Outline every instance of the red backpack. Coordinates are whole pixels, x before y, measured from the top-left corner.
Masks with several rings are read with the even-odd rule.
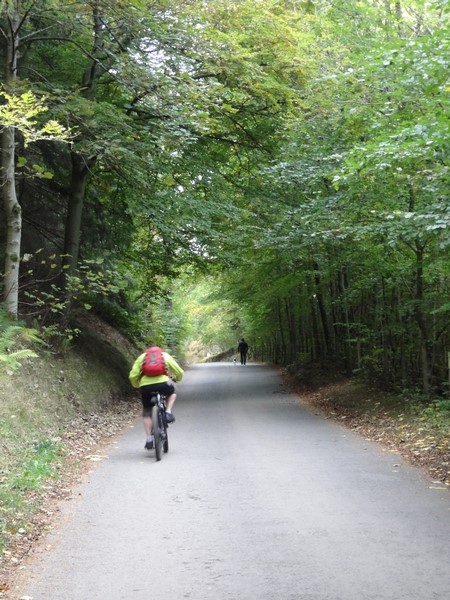
[[[166,374],[166,368],[162,349],[157,346],[153,346],[155,347],[150,347],[146,350],[143,362],[142,369],[142,375],[150,377],[155,377],[160,376]]]

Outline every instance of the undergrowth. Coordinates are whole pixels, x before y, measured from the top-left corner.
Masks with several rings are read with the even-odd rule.
[[[19,531],[28,529],[28,521],[36,509],[36,498],[43,489],[49,479],[58,477],[57,462],[60,458],[62,449],[59,440],[53,440],[44,438],[30,446],[24,448],[11,467],[2,470],[0,482],[0,552],[4,549],[10,538]],[[30,492],[34,492],[33,497],[33,502],[30,501]]]
[[[430,427],[446,435],[448,435],[450,431],[450,399],[437,399],[425,405],[422,403],[413,403],[411,410],[412,414],[416,416]]]

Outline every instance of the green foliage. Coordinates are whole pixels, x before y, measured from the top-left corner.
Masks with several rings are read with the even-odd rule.
[[[60,443],[48,439],[44,439],[35,444],[31,450],[29,460],[24,463],[20,473],[17,473],[11,482],[11,488],[18,491],[35,490],[39,489],[48,478],[56,475],[55,462],[61,454],[62,447]]]
[[[104,258],[88,259],[81,262],[76,273],[67,277],[67,285],[63,288],[52,282],[49,276],[47,290],[38,287],[34,290],[32,289],[34,270],[36,266],[36,259],[30,266],[27,274],[31,282],[27,284],[28,290],[23,294],[32,301],[39,314],[39,318],[42,322],[46,322],[45,313],[51,313],[55,315],[61,315],[66,314],[72,303],[83,306],[88,311],[91,307],[87,301],[97,296],[104,298],[118,294],[123,281],[117,273],[107,265]],[[46,265],[50,272],[56,272],[55,276],[59,275],[58,267],[61,259],[55,255],[45,258],[41,253],[38,260],[41,266]],[[33,257],[26,255],[22,262],[32,261]],[[40,254],[39,250],[34,259]]]
[[[435,400],[426,406],[422,406],[416,405],[416,410],[420,419],[433,427],[437,428],[444,433],[448,433],[450,426],[450,399],[438,399],[440,400]]]
[[[445,353],[449,343],[448,278],[449,215],[448,206],[448,25],[438,4],[409,0],[392,9],[392,3],[329,1],[306,2],[221,0],[213,3],[197,2],[148,5],[142,2],[101,5],[103,29],[96,28],[90,3],[73,3],[62,14],[52,1],[47,10],[34,5],[31,19],[24,19],[22,36],[47,28],[59,43],[43,38],[28,46],[20,66],[23,81],[37,97],[47,97],[50,116],[77,131],[71,146],[50,152],[44,143],[23,152],[16,171],[33,177],[24,184],[23,209],[31,224],[42,210],[39,236],[58,253],[67,204],[67,190],[86,183],[80,231],[80,266],[64,286],[51,277],[59,266],[41,265],[40,280],[28,298],[39,308],[43,325],[53,329],[55,318],[66,332],[66,315],[81,305],[120,325],[140,341],[151,339],[181,351],[192,337],[203,348],[233,345],[242,332],[261,348],[265,358],[286,363],[306,357],[314,361],[331,361],[349,373],[364,373],[395,385],[413,384],[440,390],[446,381]],[[30,230],[26,253],[39,247]],[[49,226],[45,220],[57,206],[62,209]],[[77,180],[73,157],[86,178]]]
[[[0,127],[15,127],[24,137],[25,146],[33,142],[43,139],[49,140],[68,141],[71,135],[71,131],[56,121],[51,119],[40,126],[37,121],[38,116],[50,109],[46,105],[46,98],[38,98],[30,91],[25,92],[17,96],[0,90],[0,97],[4,100],[0,107]]]
[[[19,322],[13,321],[4,309],[0,308],[0,372],[3,371],[9,374],[21,367],[24,359],[37,357],[37,354],[32,350],[23,346],[29,346],[34,344],[43,343],[35,329],[31,329]]]
[[[38,493],[42,491],[44,487],[48,483],[48,479],[57,477],[57,466],[62,450],[60,442],[46,438],[45,437],[31,447],[22,448],[20,455],[16,457],[16,462],[5,467],[4,461],[2,461],[2,476],[0,480],[0,504],[1,508],[0,515],[0,548],[4,547],[10,535],[14,535],[18,531],[28,527],[28,514],[31,508],[27,495],[31,492]],[[0,431],[3,436],[9,437],[9,432],[4,431],[4,424],[0,421]]]
[[[237,346],[237,341],[241,333],[242,321],[240,316],[241,310],[240,304],[235,304],[233,300],[222,294],[217,285],[217,279],[210,277],[204,277],[193,282],[187,276],[178,281],[173,291],[174,305],[182,308],[182,316],[186,329],[185,342],[187,346],[186,351],[194,354],[196,359],[203,358],[212,353],[216,354],[231,347]]]
[[[448,70],[448,27],[427,10],[419,19],[411,4],[397,24],[401,36],[393,35],[391,16],[373,2],[367,9],[359,5],[319,3],[318,19],[308,21],[321,41],[328,39],[334,51],[321,55],[321,68],[302,96],[302,108],[308,108],[307,114],[292,113],[283,130],[284,146],[274,149],[274,156],[259,168],[235,197],[240,208],[239,221],[223,245],[241,256],[230,273],[219,278],[222,294],[242,307],[250,334],[276,361],[283,362],[307,356],[312,360],[333,360],[350,372],[364,371],[384,382],[420,384],[414,364],[422,362],[421,385],[439,388],[446,377],[445,353],[449,329],[447,304],[449,264],[445,250],[448,246],[448,119],[443,118],[449,101],[445,86]],[[428,32],[417,37],[405,33],[420,23]],[[422,346],[429,350],[427,362],[420,358]],[[333,24],[337,16],[340,31]],[[376,21],[366,18],[370,11]]]
[[[123,330],[133,335],[141,325],[134,322],[136,310],[132,308],[127,299],[127,294],[131,294],[130,277],[121,275],[114,265],[114,261],[103,257],[81,261],[76,272],[71,275],[66,275],[67,281],[65,285],[57,283],[61,274],[59,267],[61,258],[56,255],[46,256],[39,250],[35,255],[25,255],[23,260],[27,265],[26,279],[22,296],[22,302],[28,319],[33,320],[43,339],[50,347],[59,351],[65,351],[80,334],[79,328],[73,325],[78,312],[92,311]],[[37,283],[34,273],[44,268],[48,271],[45,288],[42,280]]]

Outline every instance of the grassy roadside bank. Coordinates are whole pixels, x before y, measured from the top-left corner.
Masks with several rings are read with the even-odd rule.
[[[127,376],[137,350],[110,326],[88,315],[83,324],[83,333],[76,347],[59,356],[46,353],[37,358],[23,360],[21,368],[11,374],[0,373],[0,598],[8,592],[10,576],[17,570],[34,543],[51,524],[58,502],[71,497],[72,487],[96,457],[99,447],[118,433],[138,415],[139,405],[134,394],[130,393]]]

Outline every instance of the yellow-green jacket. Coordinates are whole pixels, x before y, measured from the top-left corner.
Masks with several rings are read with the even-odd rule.
[[[164,374],[156,377],[150,377],[142,375],[142,368],[145,352],[136,359],[129,374],[130,381],[133,387],[138,388],[147,385],[164,382],[169,380],[169,376]],[[183,370],[172,356],[166,352],[163,351],[163,355],[167,371],[178,381],[182,379],[184,372]]]

